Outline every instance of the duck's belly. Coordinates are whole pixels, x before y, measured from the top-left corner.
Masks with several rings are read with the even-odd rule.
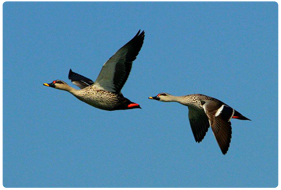
[[[110,92],[102,91],[92,91],[91,93],[86,91],[82,95],[76,96],[78,99],[90,105],[100,109],[107,110],[114,110],[117,105],[118,107],[118,95],[115,94]]]

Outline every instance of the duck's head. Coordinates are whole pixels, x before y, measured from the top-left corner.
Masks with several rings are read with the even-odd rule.
[[[158,95],[151,97],[148,98],[151,99],[160,101],[167,102],[171,101],[170,97],[171,95],[167,93],[159,93]]]
[[[42,85],[46,86],[62,90],[64,90],[68,91],[69,89],[69,87],[67,83],[61,80],[54,80],[53,82],[49,83],[45,83]]]

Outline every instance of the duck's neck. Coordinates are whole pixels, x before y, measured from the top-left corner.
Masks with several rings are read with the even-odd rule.
[[[171,99],[172,102],[177,102],[183,105],[188,106],[193,106],[196,101],[191,97],[193,96],[186,95],[184,96],[172,96]]]
[[[78,90],[74,88],[69,86],[68,90],[67,91],[72,94],[75,95],[77,94]]]
[[[177,102],[183,104],[184,102],[184,97],[183,96],[179,96],[169,95],[169,99],[168,97],[167,102]]]
[[[66,91],[74,95],[76,95],[78,90],[66,84],[67,85],[65,85],[62,87],[58,89]]]

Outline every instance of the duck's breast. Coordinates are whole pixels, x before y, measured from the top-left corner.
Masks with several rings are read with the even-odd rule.
[[[117,106],[118,102],[118,95],[114,93],[102,90],[98,90],[90,86],[83,89],[79,90],[79,93],[73,95],[75,96],[80,100],[90,105],[100,109],[107,110],[112,110]]]

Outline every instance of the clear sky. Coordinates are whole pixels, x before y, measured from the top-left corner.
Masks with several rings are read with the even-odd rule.
[[[17,3],[5,2],[3,6],[3,84],[3,186],[8,187],[276,187],[278,183],[278,20],[278,4],[274,2],[268,3],[200,3],[194,2],[170,3],[134,2],[52,3]],[[132,101],[140,104],[142,109],[109,112],[97,109],[78,100],[69,93],[45,87],[43,83],[59,79],[71,83],[67,78],[69,69],[95,80],[99,73],[104,62],[133,37],[139,29],[145,30],[146,34],[144,44],[134,64],[129,78],[122,91],[124,95]],[[176,103],[165,103],[149,100],[148,97],[156,95],[161,92],[182,95],[201,93],[220,99],[253,121],[232,120],[232,140],[228,153],[223,156],[210,128],[201,144],[195,142],[188,119],[188,108]]]

